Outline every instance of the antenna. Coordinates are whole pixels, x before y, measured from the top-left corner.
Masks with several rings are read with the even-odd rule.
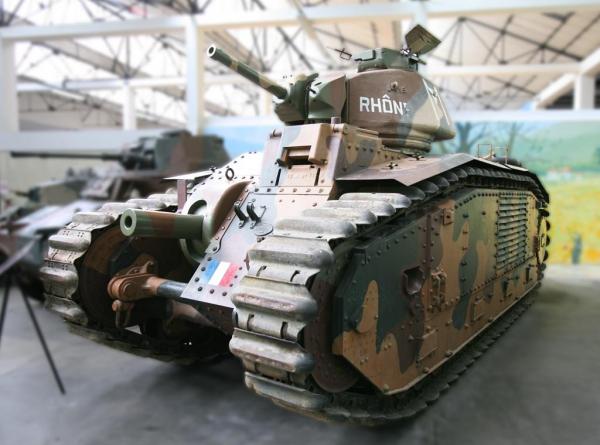
[[[327,48],[336,52],[337,52],[341,60],[351,60],[352,58],[352,54],[345,50],[347,49],[344,48],[340,49],[328,47]]]

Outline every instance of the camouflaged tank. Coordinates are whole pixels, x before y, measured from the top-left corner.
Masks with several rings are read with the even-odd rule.
[[[376,424],[409,417],[427,407],[529,304],[531,292],[541,283],[546,255],[548,195],[537,177],[523,168],[466,154],[428,155],[432,142],[454,137],[453,125],[437,88],[417,72],[420,56],[439,42],[419,26],[406,35],[410,50],[373,49],[356,55],[358,73],[302,76],[282,87],[212,46],[207,54],[274,94],[276,113],[286,125],[270,134],[261,153],[246,153],[214,172],[178,177],[178,193],[103,206],[100,211],[81,213],[54,238],[43,271],[49,305],[64,316],[76,332],[102,343],[145,356],[178,361],[209,360],[229,351],[242,360],[248,388],[284,407],[312,417]]]
[[[16,277],[23,290],[33,297],[42,299],[43,289],[38,273],[47,251],[48,238],[70,222],[74,214],[81,211],[96,211],[105,201],[120,200],[165,191],[170,185],[162,180],[165,176],[223,165],[230,160],[224,148],[222,139],[216,136],[193,136],[186,131],[170,131],[156,137],[145,137],[126,147],[119,153],[105,153],[95,154],[76,152],[10,152],[13,158],[29,157],[63,159],[96,159],[116,162],[113,166],[105,171],[85,170],[68,172],[64,179],[45,182],[35,186],[22,195],[27,199],[24,203],[11,206],[0,213],[0,271],[4,262],[28,247],[29,251],[19,262]]]

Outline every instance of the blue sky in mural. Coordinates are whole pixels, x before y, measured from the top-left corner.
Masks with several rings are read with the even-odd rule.
[[[224,140],[226,149],[233,158],[245,152],[254,151],[261,151],[270,134],[277,125],[255,125],[257,126],[241,125],[237,126],[231,125],[209,125],[205,130],[205,134],[213,134],[221,136]]]
[[[534,122],[456,122],[457,135],[453,140],[434,145],[433,153],[467,152],[476,155],[478,145],[482,154],[492,146],[497,148],[497,154],[504,155],[504,147],[509,146],[511,156],[521,160],[526,166],[540,174],[565,167],[577,170],[600,171],[600,142],[597,138],[598,123],[590,121],[560,122],[550,121],[536,121]],[[242,124],[236,125],[209,125],[205,130],[207,134],[215,134],[223,137],[228,151],[233,158],[245,152],[262,150],[265,143],[273,129],[282,127],[276,123],[265,122],[254,125]]]

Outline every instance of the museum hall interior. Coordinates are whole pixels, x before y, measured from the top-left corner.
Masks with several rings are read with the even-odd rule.
[[[204,444],[268,445],[317,443],[436,444],[598,444],[600,440],[600,328],[600,0],[0,0],[0,445]]]

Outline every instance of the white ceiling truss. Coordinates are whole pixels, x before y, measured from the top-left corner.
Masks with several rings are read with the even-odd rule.
[[[459,110],[495,110],[518,109],[530,102],[546,106],[575,87],[582,66],[600,45],[600,2],[589,0],[488,0],[484,2],[443,1],[285,0],[37,0],[4,0],[0,15],[0,39],[14,41],[18,90],[23,94],[40,94],[48,101],[48,112],[52,112],[61,101],[95,109],[106,107],[112,110],[129,101],[139,118],[167,125],[185,124],[191,110],[186,104],[186,74],[189,70],[184,29],[191,20],[203,31],[202,45],[216,44],[236,57],[276,79],[284,73],[353,70],[353,63],[340,58],[335,49],[351,52],[378,46],[397,47],[399,29],[408,30],[415,18],[422,20],[426,12],[427,27],[444,42],[426,58],[429,64],[427,72],[443,90],[450,107]],[[264,93],[211,61],[204,64],[203,108],[208,114],[218,116],[251,116],[265,113]],[[126,117],[119,116],[118,123],[126,126]]]

